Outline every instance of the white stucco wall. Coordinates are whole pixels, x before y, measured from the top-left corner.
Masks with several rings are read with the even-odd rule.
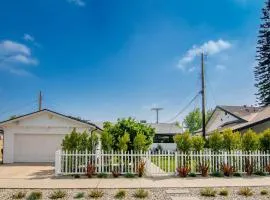
[[[171,151],[175,151],[176,149],[176,144],[174,143],[153,143],[151,147],[152,150],[156,148],[157,148],[158,145],[161,145],[162,149],[168,151],[168,150]]]
[[[4,150],[3,161],[5,163],[14,163],[14,139],[15,135],[22,134],[30,134],[63,135],[63,137],[71,132],[75,127],[79,132],[83,132],[85,130],[91,130],[96,129],[90,125],[89,125],[56,115],[46,111],[41,112],[20,120],[13,121],[5,124],[1,126],[4,131],[4,143],[3,152]]]

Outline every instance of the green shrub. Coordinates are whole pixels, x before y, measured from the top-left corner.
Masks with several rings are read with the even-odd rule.
[[[77,199],[84,198],[85,194],[84,192],[81,192],[77,193],[74,197],[74,199]]]
[[[205,143],[205,139],[201,136],[193,136],[192,139],[192,146],[195,151],[202,151],[204,147]]]
[[[211,175],[211,176],[216,177],[224,177],[224,174],[218,171],[217,172],[213,172]]]
[[[29,196],[28,195],[27,200],[37,200],[42,199],[42,192],[38,191],[34,191],[32,192],[31,192]]]
[[[131,173],[127,173],[123,176],[126,178],[134,178],[135,176],[135,174]]]
[[[244,133],[241,140],[241,144],[242,150],[250,152],[251,151],[253,151],[258,150],[259,146],[259,137],[255,132],[250,129],[248,131]]]
[[[91,191],[90,191],[88,195],[89,198],[92,198],[97,199],[103,197],[104,194],[103,191],[96,189]]]
[[[26,192],[22,191],[19,191],[17,192],[13,194],[12,194],[11,198],[14,199],[22,199],[26,196]]]
[[[248,197],[248,196],[252,196],[253,195],[253,191],[248,187],[244,187],[240,189],[238,193],[240,195]]]
[[[210,197],[215,197],[217,192],[213,189],[211,188],[205,188],[200,191],[201,196]]]
[[[242,177],[242,174],[237,172],[236,172],[232,174],[234,175],[232,176],[237,177]]]
[[[117,199],[121,199],[125,198],[126,194],[126,191],[124,190],[118,190],[118,191],[115,195],[114,197]]]
[[[49,196],[50,199],[59,199],[63,198],[68,194],[64,191],[60,190],[56,190],[52,192]]]
[[[263,131],[259,140],[260,140],[260,146],[263,151],[267,151],[270,150],[270,128],[266,129],[265,131]]]
[[[253,174],[255,175],[262,176],[266,176],[266,173],[262,171],[257,171]]]
[[[209,148],[210,148],[214,151],[216,152],[222,150],[223,146],[223,143],[224,139],[222,134],[221,134],[217,131],[214,132],[214,133],[209,136],[208,141]]]
[[[100,173],[96,176],[99,178],[107,178],[108,176],[108,174],[104,173]]]
[[[192,177],[196,177],[197,176],[196,173],[189,173],[189,175],[187,176]]]
[[[268,195],[269,192],[267,190],[263,189],[264,190],[261,190],[260,194],[263,195]]]
[[[185,133],[176,135],[174,137],[174,141],[176,144],[178,150],[183,152],[187,152],[191,150],[192,148],[192,141],[190,133],[187,130]]]
[[[147,150],[147,146],[146,144],[147,140],[145,135],[141,133],[139,133],[135,136],[133,146],[134,144],[134,150],[137,151],[145,151]]]
[[[148,196],[148,191],[146,191],[143,189],[138,189],[134,192],[133,196],[136,198],[140,198],[141,199],[149,197]]]
[[[229,151],[233,150],[238,149],[240,145],[241,137],[239,132],[234,132],[230,129],[225,129],[223,132],[223,149]]]
[[[224,196],[228,196],[229,192],[228,190],[224,188],[225,189],[221,189],[219,192],[219,195]]]

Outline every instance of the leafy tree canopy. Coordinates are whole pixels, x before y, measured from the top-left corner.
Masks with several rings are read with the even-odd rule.
[[[126,150],[130,151],[135,149],[134,143],[135,137],[139,134],[144,136],[145,140],[144,146],[143,149],[148,150],[153,141],[153,138],[155,134],[155,132],[154,128],[153,128],[148,125],[141,123],[138,122],[131,118],[126,118],[128,119],[118,119],[117,123],[113,124],[109,122],[105,122],[103,128],[104,126],[104,132],[106,132],[112,136],[112,149],[115,150]],[[143,136],[139,136],[137,137],[141,137]]]
[[[185,125],[192,134],[197,130],[201,128],[202,128],[202,114],[200,110],[200,108],[196,108],[192,111],[185,117],[184,122]],[[212,113],[212,110],[208,110],[206,114],[206,122],[209,119]]]

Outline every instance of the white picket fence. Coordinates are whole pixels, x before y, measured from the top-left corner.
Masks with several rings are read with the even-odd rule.
[[[235,171],[241,173],[245,173],[245,169],[246,161],[253,165],[253,171],[261,171],[266,172],[266,165],[270,165],[270,153],[258,151],[249,153],[241,151],[221,152],[214,152],[210,150],[207,150],[199,152],[172,152],[168,151],[156,152],[106,152],[100,151],[96,153],[85,151],[81,152],[77,151],[70,152],[58,150],[55,155],[55,175],[66,175],[85,174],[87,166],[90,164],[95,167],[95,173],[104,173],[111,174],[112,171],[116,171],[122,174],[129,173],[137,174],[138,170],[139,162],[145,162],[145,168],[146,174],[150,176],[161,175],[172,175],[176,173],[176,168],[178,167],[189,166],[192,173],[200,174],[199,166],[200,164],[209,165],[209,173],[220,171],[223,164],[227,164],[234,167]]]

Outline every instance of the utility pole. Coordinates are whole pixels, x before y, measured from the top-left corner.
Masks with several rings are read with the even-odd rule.
[[[205,107],[205,82],[204,65],[204,54],[202,51],[201,56],[201,84],[202,88],[201,92],[202,98],[202,133],[204,138],[206,138],[206,124]]]
[[[42,109],[42,92],[41,91],[39,92],[38,105],[39,105],[38,110],[41,111]]]
[[[153,108],[150,110],[155,111],[156,111],[156,122],[158,125],[159,121],[159,111],[164,109],[162,108]]]

